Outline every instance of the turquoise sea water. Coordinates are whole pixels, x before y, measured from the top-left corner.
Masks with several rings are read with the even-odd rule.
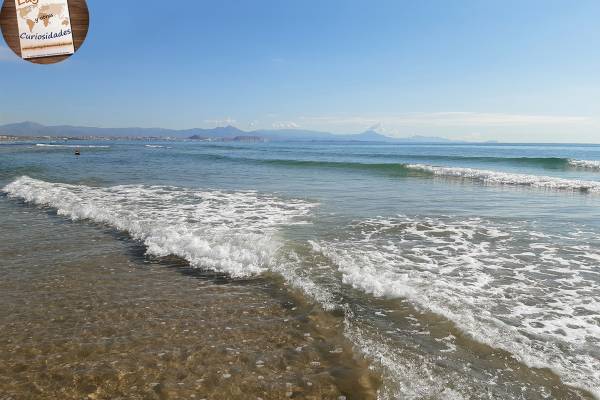
[[[77,141],[0,144],[0,200],[16,213],[25,201],[78,223],[108,225],[140,241],[152,256],[177,255],[195,267],[221,271],[235,278],[260,275],[284,282],[324,309],[344,318],[344,336],[382,375],[380,398],[588,398],[600,395],[600,146],[562,145],[416,145],[345,143],[269,143],[259,144],[180,142]],[[72,155],[76,146],[81,147],[81,157]]]

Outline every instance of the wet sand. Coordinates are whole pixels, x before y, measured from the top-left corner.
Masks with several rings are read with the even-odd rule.
[[[6,216],[0,240],[0,399],[175,399],[272,399],[291,398],[314,399],[375,399],[378,380],[361,357],[354,352],[342,335],[342,320],[322,312],[275,281],[260,279],[234,281],[222,276],[189,268],[179,259],[148,260],[143,254],[144,249],[124,235],[98,226],[69,222],[53,214],[0,199],[0,209]]]

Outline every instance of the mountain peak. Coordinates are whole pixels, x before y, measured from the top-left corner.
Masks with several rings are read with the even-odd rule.
[[[382,141],[386,141],[393,140],[393,138],[384,135],[378,132],[373,129],[369,129],[359,134],[355,135],[358,138],[364,140]]]
[[[42,128],[45,126],[43,125],[35,122],[29,121],[24,121],[22,122],[21,122],[5,125],[6,126],[20,127],[27,128]]]
[[[207,130],[211,130],[219,132],[235,132],[239,133],[240,132],[245,132],[240,129],[232,125],[228,125],[226,126],[222,126],[211,129],[207,129]]]

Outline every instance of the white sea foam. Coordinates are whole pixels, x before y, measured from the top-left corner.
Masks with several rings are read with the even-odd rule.
[[[56,144],[41,144],[40,143],[36,144],[37,147],[41,147],[62,148],[110,148],[110,146],[106,145],[76,145]]]
[[[358,221],[337,240],[310,241],[311,250],[299,253],[283,246],[279,231],[284,225],[305,223],[315,203],[263,195],[250,191],[192,190],[172,187],[132,185],[103,188],[53,183],[22,177],[2,189],[7,195],[35,204],[54,208],[61,214],[73,219],[87,219],[123,230],[146,245],[149,254],[160,256],[172,254],[185,258],[194,266],[209,268],[239,277],[270,271],[281,274],[288,283],[302,290],[328,309],[340,308],[346,312],[346,335],[358,348],[384,368],[385,374],[381,398],[429,398],[448,399],[469,397],[469,384],[456,371],[439,369],[434,360],[400,350],[373,331],[365,334],[353,322],[343,301],[335,297],[343,290],[330,269],[332,263],[341,274],[343,283],[378,297],[406,298],[419,308],[445,316],[474,339],[512,353],[519,360],[531,366],[551,368],[569,384],[585,388],[600,396],[600,372],[597,368],[600,306],[599,270],[600,246],[589,238],[589,232],[576,231],[568,238],[533,232],[522,225],[497,225],[479,219],[455,220],[448,218],[380,218]]]
[[[568,384],[588,390],[600,398],[600,370],[598,366],[600,327],[600,286],[596,260],[600,253],[600,245],[581,246],[580,238],[551,236],[547,239],[529,235],[529,230],[520,225],[495,226],[479,219],[456,221],[449,219],[399,217],[395,219],[375,219],[358,222],[343,239],[315,244],[314,249],[328,256],[342,274],[344,283],[377,297],[406,298],[420,309],[441,315],[454,322],[462,331],[476,340],[512,353],[517,359],[531,367],[550,368]]]
[[[591,181],[544,176],[512,173],[469,168],[451,167],[435,166],[420,164],[407,164],[406,167],[411,169],[428,172],[437,176],[453,178],[475,180],[486,184],[499,185],[526,186],[538,188],[557,190],[579,191],[593,193],[600,193],[600,181]]]
[[[447,371],[435,371],[440,368],[436,363],[418,354],[404,352],[392,344],[386,342],[386,338],[373,332],[367,332],[353,324],[351,320],[345,319],[345,335],[356,347],[362,353],[366,355],[382,369],[384,384],[379,393],[378,400],[408,399],[459,400],[470,398],[474,389],[463,383],[461,377],[455,372]]]
[[[230,192],[215,190],[195,190],[167,187],[133,185],[103,188],[47,182],[26,177],[22,177],[2,188],[9,196],[19,198],[34,204],[55,208],[60,215],[68,216],[74,220],[85,219],[106,224],[129,233],[132,237],[141,241],[146,245],[148,253],[156,256],[177,255],[189,261],[191,265],[228,273],[235,278],[264,272],[273,264],[273,258],[281,245],[278,240],[278,228],[284,225],[306,222],[304,218],[314,205],[305,201],[264,196],[252,191]]]
[[[334,294],[336,290],[317,280],[310,268],[321,270],[325,276],[332,276],[330,266],[322,264],[326,258],[316,252],[312,254],[322,260],[304,259],[311,250],[308,245],[301,256],[290,248],[283,248],[277,232],[282,225],[306,223],[306,218],[315,204],[297,200],[285,200],[252,192],[201,191],[169,187],[131,185],[102,188],[46,182],[26,177],[22,177],[1,189],[10,196],[33,204],[55,208],[59,214],[75,220],[87,220],[108,225],[127,232],[146,245],[148,253],[157,256],[172,254],[185,258],[194,266],[209,268],[239,277],[270,271],[281,275],[289,285],[301,290],[328,310],[339,308],[345,310],[345,306],[336,300]],[[409,398],[418,394],[438,395],[439,399],[462,398],[444,387],[446,380],[433,381],[422,359],[408,366],[402,356],[391,351],[382,351],[384,344],[377,344],[348,325],[346,334],[364,354],[381,364],[390,373],[380,399],[392,399],[397,393]]]
[[[577,168],[583,169],[596,170],[600,170],[600,161],[596,160],[584,160],[570,159],[568,162],[570,166]]]
[[[154,145],[146,144],[145,147],[150,148],[165,148],[165,146],[161,145]]]

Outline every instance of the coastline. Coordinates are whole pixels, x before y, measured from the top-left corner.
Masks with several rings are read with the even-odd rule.
[[[342,321],[303,301],[283,285],[266,279],[232,280],[225,276],[188,267],[187,263],[175,257],[149,259],[144,256],[145,249],[122,233],[65,221],[55,215],[37,210],[22,211],[2,200],[4,207],[14,211],[7,224],[11,236],[0,251],[3,261],[1,328],[1,364],[5,365],[0,378],[0,394],[11,397],[34,396],[38,398],[112,398],[122,396],[129,398],[254,398],[375,399],[378,379],[344,338]],[[24,231],[18,228],[25,221],[37,229]],[[26,251],[18,245],[24,241],[33,243]]]
[[[597,336],[593,319],[568,311],[574,307],[593,314],[597,302],[581,303],[580,289],[595,293],[597,286],[590,270],[600,255],[596,224],[588,222],[598,213],[593,197],[565,190],[537,190],[532,184],[513,190],[500,183],[485,185],[475,179],[439,179],[426,174],[381,173],[381,159],[402,163],[443,164],[455,171],[486,171],[538,178],[549,176],[579,183],[597,181],[597,150],[520,148],[511,150],[465,147],[350,146],[351,154],[334,155],[332,145],[290,143],[255,146],[124,143],[69,142],[59,145],[4,146],[2,161],[2,225],[7,224],[0,251],[13,265],[2,269],[8,283],[6,301],[18,321],[3,336],[18,339],[10,351],[38,354],[38,360],[11,358],[0,392],[9,387],[24,394],[37,384],[50,397],[79,397],[77,390],[92,390],[92,396],[165,397],[229,395],[269,398],[413,398],[593,398],[598,396],[594,355],[585,346]],[[65,338],[77,344],[89,338],[95,360],[88,354],[79,355]],[[567,220],[552,211],[557,207],[579,209]],[[89,337],[74,332],[83,322],[93,324]],[[89,148],[82,157],[73,157],[71,147]],[[77,382],[91,376],[90,388]],[[63,354],[72,359],[62,370]],[[72,365],[86,374],[73,375]],[[593,166],[573,169],[573,163]],[[63,384],[53,387],[54,376]],[[502,208],[487,207],[502,202]]]

